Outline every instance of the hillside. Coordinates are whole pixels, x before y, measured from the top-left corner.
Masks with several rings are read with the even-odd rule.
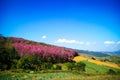
[[[99,60],[95,60],[88,58],[86,58],[82,56],[78,56],[73,59],[73,60],[77,62],[87,60],[89,62],[94,63],[98,65],[102,65],[111,67],[120,69],[120,66],[116,65],[118,64],[107,62],[103,62]]]
[[[113,55],[109,56],[100,58],[98,59],[105,62],[109,62],[117,64],[120,66],[120,56],[114,56]]]
[[[116,50],[118,51],[108,52],[106,52],[110,55],[115,56],[120,56],[120,50]]]
[[[49,60],[52,61],[56,61],[56,59],[58,59],[62,61],[63,59],[64,61],[72,59],[73,57],[77,55],[77,52],[74,50],[69,50],[69,49],[57,46],[43,43],[32,41],[21,38],[12,37],[8,37],[7,39],[6,37],[6,41],[5,43],[11,44],[8,46],[13,47],[20,57],[25,56],[34,55],[38,55],[47,60],[49,56]]]
[[[41,58],[41,60],[46,62],[51,62],[51,63],[67,62],[67,61],[71,61],[74,58],[74,56],[77,56],[79,54],[75,50],[69,49],[63,47],[55,46],[55,45],[49,45],[50,44],[40,43],[40,42],[30,41],[30,40],[27,40],[22,38],[16,38],[16,37],[4,37],[4,36],[0,36],[0,58],[1,60],[0,60],[0,64],[1,66],[0,66],[0,69],[4,70],[4,69],[10,69],[13,66],[13,63],[15,66],[18,66],[16,65],[19,62],[19,60],[21,60],[21,59],[26,59],[28,57],[31,56],[31,57],[34,57],[34,58],[30,58],[30,59],[34,59],[34,61],[36,61],[36,59],[34,59],[34,58],[37,58],[38,57],[38,58]],[[40,62],[38,61],[38,63]],[[36,63],[37,66],[37,63]],[[24,57],[26,57],[24,58]],[[18,61],[18,62],[17,62]],[[35,67],[35,66],[34,66]]]
[[[74,80],[78,79],[82,80],[101,80],[101,78],[104,80],[111,80],[114,78],[110,76],[108,75],[114,75],[115,80],[119,80],[120,78],[118,75],[120,74],[120,67],[117,65],[113,63],[105,62],[103,62],[99,60],[95,56],[86,54],[83,53],[81,56],[78,56],[78,52],[76,50],[62,47],[57,46],[43,43],[27,40],[22,38],[10,37],[6,37],[0,36],[0,79],[3,80],[12,80],[10,79],[19,80],[54,80],[63,80],[65,79],[70,80]],[[100,76],[99,78],[96,76]]]

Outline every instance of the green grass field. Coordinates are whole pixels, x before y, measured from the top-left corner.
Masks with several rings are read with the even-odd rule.
[[[120,76],[118,75],[86,75],[74,73],[66,72],[51,73],[32,73],[34,74],[26,73],[18,73],[4,72],[5,73],[0,76],[0,80],[120,80]]]
[[[78,72],[73,70],[71,72],[70,70],[68,71],[66,67],[66,64],[68,63],[58,64],[62,66],[62,70],[49,70],[35,71],[32,73],[30,73],[30,70],[17,70],[1,71],[0,74],[0,80],[120,80],[120,78],[119,74],[120,70],[118,69],[113,68],[105,66],[99,65],[97,65],[93,63],[91,63],[87,61],[83,61],[86,65],[85,70],[87,71],[79,73]],[[108,74],[109,69],[112,69],[115,73]]]

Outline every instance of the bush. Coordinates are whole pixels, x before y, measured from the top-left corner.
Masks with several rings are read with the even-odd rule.
[[[42,64],[41,67],[43,69],[52,69],[53,65],[51,62],[46,62]]]
[[[0,63],[0,71],[3,71],[7,69],[7,64]]]
[[[61,66],[57,64],[55,68],[57,70],[61,70],[63,68]]]
[[[97,60],[95,59],[97,58],[93,57],[90,59]]]
[[[82,62],[78,62],[75,64],[75,68],[78,72],[85,71],[85,68],[86,64]]]
[[[116,74],[116,73],[113,69],[109,69],[107,73],[110,74]]]
[[[12,63],[11,69],[17,69],[17,65],[18,61],[17,59],[10,60],[12,61],[11,65]]]
[[[13,64],[14,65],[17,65],[15,64],[14,64],[13,60],[15,59],[19,59],[19,56],[16,52],[14,48],[13,48],[11,43],[7,42],[6,43],[4,46],[0,47],[0,64],[6,65],[4,66],[0,66],[1,71],[3,68],[3,70],[7,69],[7,70],[11,68]]]
[[[75,63],[73,62],[68,62],[67,65],[67,69],[69,70],[73,70],[75,67]]]
[[[33,56],[28,56],[20,57],[22,58],[18,61],[17,68],[24,69],[36,70],[40,70],[41,68],[41,64],[42,66],[43,61],[41,57],[37,55],[31,55]]]

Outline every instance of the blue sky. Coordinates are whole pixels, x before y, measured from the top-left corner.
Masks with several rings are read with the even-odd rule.
[[[26,39],[57,45],[71,48],[78,49],[88,50],[99,51],[112,51],[119,50],[120,48],[120,22],[119,24],[120,18],[120,4],[119,0],[0,0],[0,34],[7,36],[21,37]]]

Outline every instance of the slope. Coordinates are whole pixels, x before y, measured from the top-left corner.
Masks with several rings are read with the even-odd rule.
[[[111,67],[120,69],[120,67],[116,64],[115,63],[103,62],[98,60],[94,60],[89,58],[86,58],[82,56],[76,56],[76,58],[75,56],[73,60],[77,62],[87,60],[89,62],[94,63],[98,65],[102,65]]]

